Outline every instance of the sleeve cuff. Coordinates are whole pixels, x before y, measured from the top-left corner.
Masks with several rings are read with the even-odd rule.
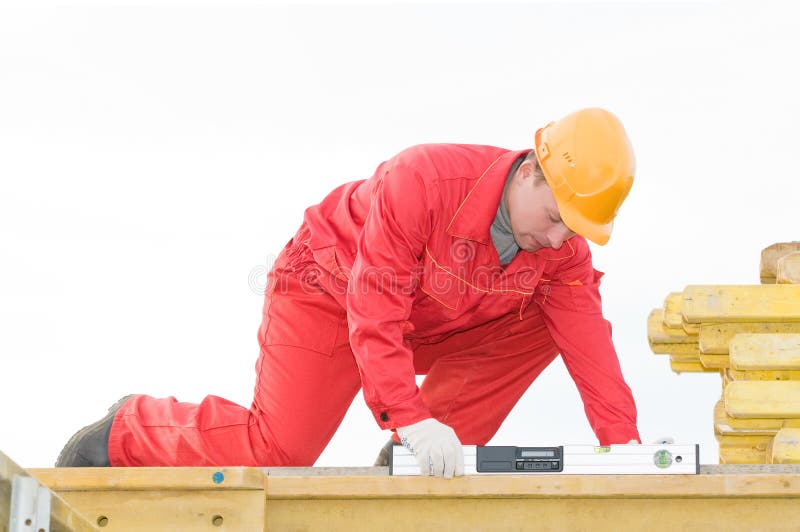
[[[414,397],[406,401],[390,406],[370,405],[370,408],[376,421],[381,428],[385,430],[392,430],[398,427],[407,426],[432,416],[429,410],[422,400],[421,396],[418,391]]]

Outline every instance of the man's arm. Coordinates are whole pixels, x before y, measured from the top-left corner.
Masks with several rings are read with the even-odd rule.
[[[432,207],[438,200],[435,189],[426,187],[424,180],[414,169],[390,161],[379,167],[371,198],[370,207],[359,242],[346,297],[351,347],[358,365],[366,402],[377,422],[384,429],[396,428],[403,444],[413,452],[423,473],[448,478],[463,475],[463,454],[460,441],[452,428],[434,419],[423,401],[416,383],[412,352],[402,334],[411,326],[408,321],[418,281],[420,259],[432,229]]]
[[[417,170],[390,160],[380,166],[376,172],[370,207],[358,245],[346,297],[351,346],[360,371],[365,400],[379,425],[385,429],[409,425],[432,416],[423,402],[415,380],[412,352],[402,336],[407,326],[418,278],[420,258],[431,231],[430,192]]]
[[[542,285],[543,294],[536,297],[544,313],[546,324],[561,354],[567,369],[576,384],[583,401],[586,415],[601,445],[628,443],[632,441],[641,441],[636,425],[636,406],[630,389],[624,380],[611,336],[611,324],[603,317],[599,286],[601,274],[593,268],[588,244],[579,237],[570,240],[577,253],[558,270],[551,281]]]

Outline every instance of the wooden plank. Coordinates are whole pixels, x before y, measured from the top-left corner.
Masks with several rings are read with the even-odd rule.
[[[251,468],[253,475],[262,478],[260,486],[249,483],[245,486],[221,487],[213,491],[231,493],[261,491],[267,499],[366,498],[430,497],[437,498],[454,496],[466,498],[504,496],[530,498],[555,497],[604,498],[626,496],[664,497],[681,496],[800,496],[800,470],[794,467],[754,469],[705,469],[705,475],[523,475],[508,474],[488,475],[470,475],[449,480],[430,477],[393,477],[386,474],[388,468],[366,468],[381,474],[351,476],[347,468],[327,468],[331,474],[306,474],[309,468],[281,468],[274,474],[264,475],[258,468]],[[204,479],[206,468],[197,476],[177,475],[172,470],[185,470],[190,468],[134,468],[146,477],[164,477],[163,481],[142,483],[121,468],[89,468],[98,477],[96,481],[87,482],[85,473],[77,474],[77,468],[65,468],[67,474],[48,474],[51,470],[37,469],[42,478],[58,479],[59,490],[77,492],[129,492],[132,497],[138,492],[181,491],[190,496],[192,491],[209,491]],[[190,478],[201,478],[202,485],[193,486]],[[168,489],[170,478],[175,480],[175,489]],[[740,478],[743,471],[754,478]],[[72,476],[75,480],[74,485],[69,482]]]
[[[682,330],[682,302],[683,294],[680,292],[672,292],[665,297],[664,306],[663,323],[665,327],[678,330]]]
[[[257,468],[239,467],[175,467],[167,469],[142,467],[122,467],[118,468],[53,468],[29,469],[29,473],[51,489],[89,490],[108,489],[124,486],[131,490],[154,490],[165,489],[188,490],[222,489],[229,490],[250,490],[263,488],[264,473]]]
[[[693,337],[696,342],[700,331],[700,324],[687,323],[684,319],[682,322],[682,327],[685,333],[690,336]]]
[[[706,367],[700,362],[698,357],[691,355],[669,355],[670,361],[670,367],[674,372],[678,374],[686,372],[697,373],[717,373],[721,370]]]
[[[768,322],[800,322],[800,285],[695,285],[685,287],[682,305],[684,319],[690,323]]]
[[[701,323],[700,328],[700,333],[698,338],[700,351],[707,354],[729,354],[729,343],[736,334],[763,334],[786,333],[800,333],[800,323]]]
[[[454,498],[433,500],[331,500],[327,499],[270,501],[265,530],[371,530],[406,532],[410,530],[473,531],[498,531],[521,530],[614,532],[621,531],[674,532],[678,530],[741,532],[787,531],[787,524],[800,522],[800,508],[796,499],[767,499],[743,497],[735,499],[674,498],[664,499],[635,498],[599,499],[512,499],[504,497],[469,499]]]
[[[74,507],[55,493],[51,493],[51,517],[50,528],[51,532],[90,532],[98,530],[91,522]],[[5,454],[0,451],[0,526],[5,526],[9,523],[10,512],[11,484],[15,476],[29,476],[29,472],[19,466]]]
[[[471,499],[486,497],[507,497],[528,499],[553,497],[588,498],[644,497],[651,498],[691,497],[695,496],[720,497],[800,497],[800,475],[763,474],[739,475],[526,475],[500,474],[495,475],[470,475],[449,480],[430,477],[338,477],[334,476],[316,477],[269,477],[266,484],[266,493],[268,512],[271,501],[297,498],[309,501],[316,499],[376,499],[423,498],[431,500],[454,497]]]
[[[738,334],[731,340],[729,347],[731,358],[731,367],[740,370],[800,370],[800,334]]]
[[[784,255],[777,260],[777,269],[776,284],[800,284],[800,252],[795,252]]]
[[[780,430],[776,435],[769,450],[768,457],[770,463],[777,464],[800,464],[800,428],[786,428]]]
[[[729,367],[729,357],[726,355],[713,355],[701,353],[699,355],[699,359],[702,365],[707,368],[719,370]]]
[[[749,447],[723,447],[719,449],[719,459],[721,464],[765,464],[767,455],[766,450],[759,450]]]
[[[648,317],[647,326],[648,341],[652,344],[692,344],[697,345],[697,337],[691,337],[682,329],[665,328],[663,321],[663,309],[657,308],[651,311]]]
[[[264,473],[256,468],[233,467],[215,468],[137,468],[74,468],[32,469],[31,473],[43,484],[56,492],[90,519],[108,530],[180,530],[184,531],[211,530],[221,527],[233,530],[262,530],[264,520]]]
[[[737,381],[753,380],[758,381],[787,381],[789,380],[800,381],[800,371],[773,371],[751,370],[735,370],[728,368],[720,369],[722,379],[723,389],[732,382]]]
[[[764,452],[774,437],[774,434],[755,434],[731,433],[721,434],[715,432],[715,436],[720,448],[727,447],[750,447]]]
[[[699,362],[690,362],[670,360],[670,367],[673,372],[679,374],[687,372],[696,373],[701,373],[715,372],[719,371],[705,367]]]
[[[735,474],[742,475],[783,474],[800,474],[800,465],[786,464],[788,465],[772,464],[731,465],[719,464],[709,464],[700,466],[700,474],[719,475],[730,475]]]
[[[259,531],[264,529],[264,503],[263,490],[179,490],[171,489],[149,490],[118,489],[82,491],[60,491],[61,496],[88,516],[103,526],[103,530],[180,531],[187,532],[216,530]]]
[[[700,351],[697,343],[668,343],[660,344],[652,342],[649,342],[650,348],[654,354],[675,355],[692,356],[699,360]]]
[[[775,283],[777,276],[777,263],[779,258],[787,254],[800,251],[800,242],[795,241],[793,242],[775,243],[763,249],[761,253],[760,268],[760,277],[762,283]]]
[[[747,418],[739,419],[729,416],[725,410],[725,405],[723,400],[719,400],[715,405],[713,410],[714,420],[714,427],[715,433],[725,434],[730,433],[747,433],[769,435],[775,435],[783,426],[783,419],[777,419]]]
[[[688,355],[674,354],[670,354],[669,357],[670,360],[676,362],[685,362],[700,363],[699,356],[694,354]]]
[[[666,331],[675,334],[685,334],[691,337],[696,337],[699,332],[699,325],[687,323],[683,318],[681,305],[683,294],[680,292],[674,292],[669,294],[665,300],[662,312],[662,325]],[[697,338],[690,338],[693,342],[697,342]]]
[[[87,508],[93,519],[105,518],[105,528],[112,530],[304,530],[503,530],[537,529],[620,530],[620,514],[625,516],[625,529],[660,530],[703,530],[713,527],[727,531],[761,529],[777,515],[781,516],[780,526],[800,520],[800,470],[792,466],[751,466],[747,469],[717,466],[710,473],[707,465],[702,475],[474,475],[449,480],[427,477],[403,477],[352,475],[312,475],[300,468],[244,471],[227,486],[216,489],[208,485],[208,476],[216,467],[189,471],[185,468],[120,468],[80,470],[36,470],[40,478],[50,479],[77,503]]]
[[[800,382],[796,381],[735,381],[725,387],[723,391],[726,412],[733,418],[800,418]]]
[[[720,400],[715,404],[714,411],[714,431],[722,434],[733,433],[741,433],[764,434],[774,435],[782,428],[800,428],[800,418],[734,418],[728,415],[725,409],[724,401]]]
[[[767,381],[774,380],[800,380],[800,370],[739,370],[727,368],[723,371],[723,378],[728,382],[744,380],[763,380]]]

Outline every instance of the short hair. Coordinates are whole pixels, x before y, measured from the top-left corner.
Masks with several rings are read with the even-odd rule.
[[[529,152],[526,156],[525,160],[532,161],[534,164],[534,173],[535,181],[538,182],[542,181],[546,182],[546,178],[541,167],[538,162],[536,155],[535,149]]]

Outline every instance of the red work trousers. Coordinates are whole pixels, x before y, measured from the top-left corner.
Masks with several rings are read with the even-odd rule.
[[[335,297],[322,289],[316,277],[320,272],[305,245],[289,243],[269,274],[262,321],[258,336],[261,349],[256,365],[257,378],[253,403],[249,409],[215,396],[208,396],[199,404],[178,402],[175,398],[155,398],[141,394],[127,401],[115,416],[109,440],[109,455],[112,466],[312,466],[334,434],[361,385],[358,369],[349,345],[346,313],[342,305],[343,295]],[[521,321],[516,312],[434,343],[412,342],[416,373],[427,375],[421,387],[422,398],[435,418],[453,428],[463,444],[486,444],[532,382],[558,353],[539,311],[534,304]]]

